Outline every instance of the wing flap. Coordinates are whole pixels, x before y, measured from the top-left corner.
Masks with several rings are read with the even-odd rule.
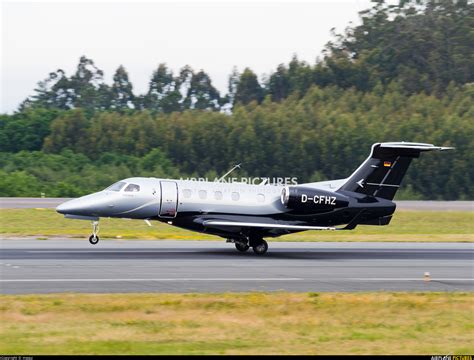
[[[214,220],[205,220],[202,225],[211,227],[214,226],[242,227],[265,228],[285,229],[292,230],[337,230],[333,227],[306,226],[302,225],[289,225],[285,224],[265,223],[240,222],[229,221]]]

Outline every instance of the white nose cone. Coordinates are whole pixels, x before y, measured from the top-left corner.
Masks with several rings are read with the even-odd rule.
[[[88,195],[68,201],[59,205],[56,209],[57,212],[62,214],[77,215],[82,215],[86,216],[95,215],[103,210],[103,206],[106,200],[101,194],[96,193]]]
[[[67,213],[65,211],[66,205],[65,207],[65,203],[63,203],[59,205],[56,208],[56,212],[60,213],[61,214]]]
[[[78,203],[77,199],[73,199],[75,200],[70,200],[63,203],[56,207],[56,211],[61,214],[69,214],[73,213],[79,209]]]

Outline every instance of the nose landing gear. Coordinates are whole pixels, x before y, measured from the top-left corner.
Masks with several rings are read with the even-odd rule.
[[[92,225],[93,231],[92,235],[89,238],[89,242],[93,245],[97,244],[99,241],[98,232],[99,234],[99,221],[92,221]]]

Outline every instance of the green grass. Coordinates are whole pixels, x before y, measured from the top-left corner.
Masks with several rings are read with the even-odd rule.
[[[383,293],[236,293],[214,294],[72,294],[0,296],[0,353],[16,354],[254,354],[469,354],[474,352],[474,295],[470,293]]]
[[[389,226],[360,226],[352,231],[307,231],[271,239],[275,241],[420,241],[455,241],[470,242],[474,241],[474,212],[439,212],[397,211]],[[0,234],[4,237],[12,237],[33,236],[39,239],[45,239],[56,236],[81,237],[87,237],[91,231],[90,221],[66,219],[51,209],[0,209]],[[154,221],[152,227],[147,226],[142,220],[106,219],[101,219],[100,238],[149,239],[209,240],[221,240],[221,238],[210,235],[192,232]]]
[[[272,241],[426,241],[469,242],[474,241],[474,212],[432,212],[410,211],[397,211],[389,226],[360,226],[352,231],[307,231],[272,239]],[[32,236],[42,240],[57,236],[78,237],[83,238],[88,236],[91,231],[90,222],[86,221],[66,219],[51,209],[0,209],[0,234],[4,237],[15,237]],[[221,240],[221,238],[210,235],[188,231],[155,221],[152,227],[147,226],[142,220],[106,219],[101,219],[101,238],[148,239],[203,240]]]

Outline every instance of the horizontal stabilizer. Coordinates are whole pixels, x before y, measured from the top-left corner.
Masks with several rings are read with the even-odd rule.
[[[452,147],[445,147],[435,146],[432,144],[422,143],[400,142],[387,142],[385,143],[381,143],[380,146],[382,148],[387,148],[408,149],[412,149],[422,151],[439,151],[452,150],[456,148]]]

